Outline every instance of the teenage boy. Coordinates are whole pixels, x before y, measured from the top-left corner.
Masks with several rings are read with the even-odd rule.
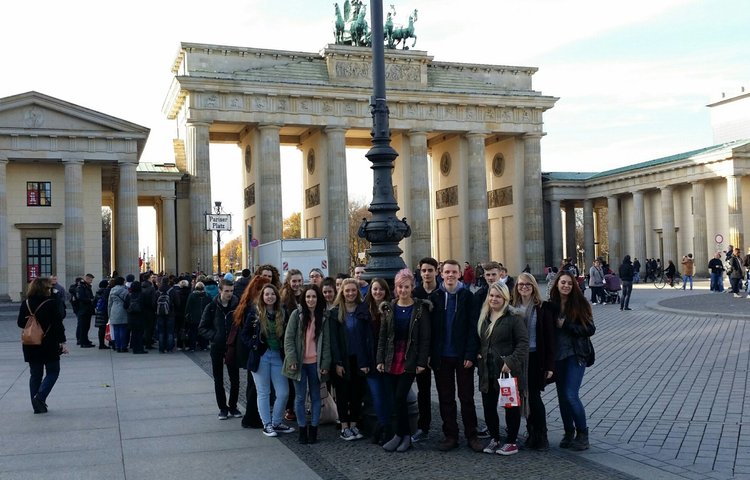
[[[416,443],[427,439],[431,423],[431,370],[429,367],[420,373],[416,375],[416,380],[418,392],[418,408],[419,414],[417,422],[417,429],[412,438],[412,442]],[[438,261],[431,257],[427,257],[420,260],[419,265],[419,273],[422,280],[420,285],[414,289],[413,294],[414,298],[427,299],[438,287],[436,280]]]

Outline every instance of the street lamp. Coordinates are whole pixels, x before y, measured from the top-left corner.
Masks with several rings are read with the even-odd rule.
[[[383,9],[382,0],[371,1],[373,95],[371,99],[371,113],[373,118],[372,145],[366,156],[372,163],[373,177],[373,199],[368,209],[372,214],[372,220],[363,219],[358,231],[358,236],[368,240],[372,246],[369,250],[370,259],[365,269],[364,278],[369,279],[378,277],[393,281],[397,272],[406,267],[401,255],[403,253],[398,244],[402,239],[410,236],[411,230],[405,218],[399,220],[395,215],[399,208],[393,193],[392,173],[394,160],[399,155],[390,145],[389,113],[386,101],[383,20]]]
[[[217,268],[219,277],[221,277],[221,247],[220,232],[222,231],[217,229]],[[215,201],[214,204],[216,214],[221,214],[221,210],[222,202],[220,201]]]

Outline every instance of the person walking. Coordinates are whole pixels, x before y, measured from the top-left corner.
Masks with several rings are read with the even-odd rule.
[[[52,284],[48,277],[38,277],[29,284],[26,294],[26,299],[21,305],[17,320],[18,328],[25,328],[30,314],[34,315],[44,334],[40,345],[23,345],[22,349],[25,362],[29,363],[30,376],[29,383],[31,403],[35,414],[47,413],[48,409],[46,401],[59,376],[60,370],[60,355],[67,353],[65,330],[57,301],[52,295]]]
[[[723,292],[724,290],[723,273],[725,269],[722,259],[722,252],[716,252],[713,258],[708,262],[708,269],[710,273],[710,291],[717,292]]]
[[[741,249],[739,248],[734,248],[733,253],[728,259],[729,267],[728,271],[733,295],[736,299],[741,297],[739,292],[743,278],[745,278],[745,273],[740,256],[741,254]],[[730,255],[728,251],[727,255]]]
[[[590,303],[586,301],[575,278],[568,271],[561,271],[554,282],[549,301],[556,305],[558,314],[555,325],[556,339],[556,363],[555,370],[557,394],[564,428],[564,435],[559,447],[578,451],[589,449],[589,440],[585,409],[580,398],[580,389],[586,367],[593,365],[594,353],[590,338],[596,332]]]
[[[595,259],[593,264],[589,271],[589,286],[591,290],[591,304],[604,304],[604,277],[605,273],[602,264],[601,259]]]
[[[681,261],[683,277],[683,282],[682,289],[685,290],[688,282],[690,283],[690,290],[694,289],[693,288],[694,262],[692,252],[683,257]]]
[[[633,288],[633,281],[635,272],[630,255],[625,255],[619,269],[619,275],[622,287],[622,294],[620,302],[620,311],[624,310],[628,311],[632,310],[629,306],[629,304]],[[692,282],[692,275],[691,278],[691,284]],[[692,291],[692,284],[691,289]]]

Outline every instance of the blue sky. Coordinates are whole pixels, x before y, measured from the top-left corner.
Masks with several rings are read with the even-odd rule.
[[[613,168],[710,145],[712,141],[707,104],[722,92],[750,86],[750,10],[746,0],[633,0],[626,2],[583,0],[387,0],[384,5],[396,5],[396,22],[404,22],[414,8],[420,9],[414,32],[419,36],[416,49],[428,51],[436,60],[538,67],[533,88],[561,100],[544,115],[546,136],[542,142],[543,169],[582,171]],[[6,46],[0,65],[0,97],[35,90],[152,128],[143,162],[170,162],[174,124],[166,120],[160,110],[171,80],[170,66],[182,41],[317,52],[332,41],[333,2],[328,0],[213,0],[103,2],[90,0],[69,0],[65,2],[11,2],[3,7],[4,26],[0,31],[0,44]],[[236,191],[239,206],[241,185],[229,183],[239,167],[239,154],[230,149],[212,148],[214,192]],[[284,202],[285,215],[300,208],[302,199],[291,195],[299,181],[298,175],[284,180],[291,186]],[[225,205],[231,208],[236,200],[224,198]],[[352,165],[362,165],[355,157]]]

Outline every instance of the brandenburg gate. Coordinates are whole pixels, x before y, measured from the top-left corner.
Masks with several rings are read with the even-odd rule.
[[[328,237],[331,273],[349,271],[349,244],[346,148],[370,146],[371,49],[331,44],[318,53],[285,51],[189,43],[183,43],[172,67],[174,78],[162,109],[168,118],[178,122],[182,140],[175,141],[179,157],[183,152],[189,187],[177,190],[178,215],[189,216],[189,242],[179,242],[180,272],[211,265],[212,247],[211,233],[205,231],[204,213],[211,210],[209,142],[238,144],[243,155],[244,209],[242,217],[244,249],[249,247],[248,225],[260,243],[282,238],[282,184],[281,145],[295,145],[304,158],[302,237]],[[427,52],[415,50],[387,50],[386,73],[393,147],[399,152],[393,174],[396,199],[414,232],[401,243],[406,264],[413,267],[424,255],[470,261],[500,260],[516,273],[529,264],[533,273],[543,272],[544,250],[540,143],[543,136],[543,112],[554,106],[557,99],[532,90],[533,67],[437,62]]]

